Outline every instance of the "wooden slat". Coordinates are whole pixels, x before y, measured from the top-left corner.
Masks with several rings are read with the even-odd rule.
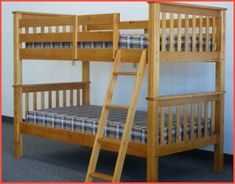
[[[185,13],[193,15],[217,16],[219,16],[219,12],[221,12],[216,9],[207,8],[203,8],[195,6],[190,6],[184,5],[180,3],[176,4],[170,3],[161,3],[161,12],[179,13]]]
[[[73,90],[70,90],[70,107],[74,106],[73,105]]]
[[[98,14],[96,15],[82,15],[78,16],[78,24],[80,25],[84,25],[99,24],[108,24],[113,23],[113,18],[114,14]]]
[[[36,33],[32,34],[19,34],[19,38],[20,42],[72,42],[73,37],[72,33],[45,33],[43,34],[39,33]]]
[[[215,52],[216,48],[216,18],[215,17],[211,18],[213,19],[212,32],[212,51]]]
[[[80,102],[80,89],[77,89],[77,106],[81,105]]]
[[[172,144],[172,108],[170,105],[168,108],[168,144]]]
[[[203,116],[201,116],[203,104],[202,103],[198,103],[198,138],[201,138],[202,129],[201,126],[201,117]]]
[[[178,21],[177,36],[177,51],[180,52],[181,52],[181,36],[182,32],[181,27],[182,26],[181,19],[181,14],[178,14]]]
[[[52,26],[48,26],[48,33],[52,33]]]
[[[48,94],[48,107],[51,108],[52,108],[52,91],[49,91]]]
[[[85,87],[84,86],[89,82],[69,82],[67,83],[53,83],[39,84],[35,84],[19,85],[23,88],[22,91],[26,93],[26,92],[30,92],[47,91],[53,91],[62,90],[79,89],[77,88],[81,89]]]
[[[46,60],[44,59],[53,60],[72,60],[73,58],[73,49],[71,48],[55,48],[51,49],[41,48],[35,48],[31,49],[27,48],[28,49],[20,49],[20,57],[23,59],[32,59],[41,60],[39,59]],[[93,57],[95,58],[94,55]]]
[[[219,52],[184,52],[160,52],[160,56],[161,62],[196,62],[217,62],[219,57]]]
[[[207,92],[203,93],[193,93],[189,94],[177,95],[161,96],[156,98],[148,97],[147,96],[147,100],[153,101],[157,101],[159,106],[171,106],[178,105],[186,103],[192,103],[203,102],[213,100],[218,100],[220,96],[224,94],[224,92]]]
[[[164,108],[161,108],[160,111],[160,115],[161,113],[160,118],[160,145],[163,145],[164,143],[164,130],[165,116]]]
[[[170,15],[170,52],[173,52],[174,50],[174,15],[172,12]]]
[[[189,16],[187,13],[185,16],[185,50],[186,52],[189,51],[188,45],[189,43]]]
[[[59,90],[57,90],[56,93],[56,108],[59,108],[60,106],[60,101],[59,94]]]
[[[34,111],[37,110],[37,92],[34,92],[33,95],[33,109]]]
[[[199,26],[199,52],[202,52],[203,50],[203,18],[201,15],[199,18],[199,23],[200,21]]]
[[[78,18],[79,17],[75,16],[73,22],[73,26],[72,24],[73,28],[72,26],[73,30],[72,29],[73,37],[73,59],[76,59],[77,57],[77,51],[78,43],[77,45],[78,39]]]
[[[188,140],[187,136],[188,137],[187,131],[188,125],[187,127],[188,123],[188,105],[186,104],[184,104],[184,113],[183,128],[183,138],[184,142],[187,142]]]
[[[79,43],[80,42],[103,42],[107,41],[108,42],[112,42],[113,40],[113,32],[111,31],[108,31],[104,32],[78,32],[77,34]]]
[[[166,51],[166,13],[162,13],[162,47],[161,51]]]
[[[130,76],[135,76],[138,74],[135,72],[115,72],[112,74],[117,75]]]
[[[67,102],[66,99],[67,99],[66,94],[66,90],[63,90],[63,107],[66,107]]]
[[[206,52],[209,52],[209,18],[207,15],[206,20]]]
[[[66,26],[61,27],[64,29],[62,29],[64,34],[65,33],[67,32],[66,27]]]
[[[96,172],[92,172],[88,174],[91,176],[89,177],[92,177],[105,180],[111,181],[113,177],[112,175],[109,175],[101,173]]]
[[[191,106],[191,110],[190,115],[191,113],[190,118],[190,140],[193,140],[194,138],[194,112],[195,114],[194,109],[194,103],[192,103]]]
[[[45,92],[41,92],[41,109],[44,110],[45,108]]]
[[[25,112],[28,112],[29,110],[29,93],[25,93]]]
[[[180,105],[177,105],[176,108],[176,143],[179,143],[180,139]]]
[[[56,33],[59,33],[60,31],[59,26],[56,26]]]
[[[46,28],[43,26],[41,26],[41,31],[42,35],[45,31],[44,29]]]
[[[208,135],[208,101],[205,102],[204,117],[204,136],[207,137]]]
[[[106,108],[110,109],[123,110],[128,110],[129,108],[129,106],[115,105],[106,105]]]
[[[113,57],[114,59],[117,50],[119,46],[119,29],[120,15],[118,14],[114,14],[113,17],[113,39],[112,37],[113,45]]]
[[[192,51],[195,52],[196,50],[196,17],[194,14],[192,18],[193,23],[192,30]]]
[[[211,101],[211,135],[214,135],[215,133],[215,106],[216,102],[215,101]]]
[[[55,26],[59,25],[57,26],[66,25],[71,25],[73,20],[73,16],[69,16],[67,17],[51,18],[32,19],[20,19],[19,22],[19,26],[22,27],[29,27],[46,26]]]

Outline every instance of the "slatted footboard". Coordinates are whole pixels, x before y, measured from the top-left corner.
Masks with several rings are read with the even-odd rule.
[[[162,96],[156,99],[148,98],[148,100],[152,100],[156,101],[158,112],[157,118],[159,123],[158,124],[157,133],[158,137],[157,146],[157,155],[159,156],[166,155],[192,149],[214,144],[216,143],[216,129],[219,125],[215,115],[216,104],[220,99],[224,92],[209,92],[207,93],[203,93],[183,95],[171,96]],[[168,134],[167,139],[165,135],[165,134]]]

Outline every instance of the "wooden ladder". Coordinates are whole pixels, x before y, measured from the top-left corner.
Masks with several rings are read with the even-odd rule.
[[[91,182],[93,178],[97,178],[114,182],[119,182],[120,180],[125,158],[127,151],[131,131],[135,115],[138,97],[139,95],[143,78],[146,64],[146,50],[142,51],[139,62],[139,67],[137,72],[120,72],[121,56],[121,50],[117,50],[116,56],[115,57],[113,66],[111,79],[109,83],[104,102],[99,122],[99,126],[97,132],[90,160],[85,181],[87,182]],[[120,106],[111,104],[114,89],[117,79],[117,75],[130,76],[136,76],[136,78],[132,94],[131,100],[129,106]],[[114,144],[118,144],[119,148],[118,155],[113,175],[109,175],[101,173],[95,172],[99,154],[101,149],[102,143]],[[106,137],[104,137],[104,133],[105,127],[107,122],[110,109],[128,110],[125,125],[122,136],[121,140],[114,139]]]

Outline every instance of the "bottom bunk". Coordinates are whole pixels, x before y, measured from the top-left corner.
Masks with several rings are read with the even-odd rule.
[[[28,111],[26,114],[26,123],[31,124],[47,127],[77,132],[89,134],[96,135],[97,130],[99,121],[100,113],[101,115],[102,106],[88,105],[84,105],[80,106],[55,108],[35,111]],[[105,136],[112,138],[119,139],[122,137],[124,126],[125,119],[127,114],[127,110],[110,110],[110,112],[106,128],[105,129]],[[147,142],[147,112],[143,111],[137,111],[135,117],[134,124],[131,132],[130,141],[146,144]],[[193,128],[191,128],[191,121],[189,117],[186,125],[187,133],[187,139],[190,139],[191,134],[191,130],[193,129],[194,133],[194,138],[197,138],[198,131],[203,136],[205,132],[204,120],[205,119],[201,118],[201,126],[199,130],[198,125],[198,119],[194,118],[194,122]],[[159,144],[160,142],[160,136],[164,136],[164,143],[167,144],[169,135],[168,124],[168,113],[165,113],[164,131],[164,135],[160,135],[160,129],[158,130],[159,134],[157,137]],[[174,143],[176,140],[176,114],[173,114],[172,119],[172,126],[170,135]],[[180,133],[179,138],[181,142],[183,141],[184,125],[184,118],[182,115],[180,118]],[[207,118],[207,132],[211,135],[211,120]],[[160,128],[160,121],[158,126]]]

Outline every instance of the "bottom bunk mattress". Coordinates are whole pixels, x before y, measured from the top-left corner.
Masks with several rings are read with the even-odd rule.
[[[95,135],[98,127],[99,119],[102,108],[102,106],[88,105],[85,105],[76,107],[56,108],[42,110],[26,112],[26,123],[37,125],[65,130],[73,131],[77,131],[81,133],[85,133]],[[128,111],[122,110],[110,110],[109,116],[105,130],[105,136],[120,139],[122,135],[125,123],[125,119]],[[147,143],[147,112],[143,111],[136,111],[134,123],[131,133],[130,140],[136,142],[143,143]],[[168,141],[168,115],[166,112],[165,116],[164,137],[165,145]],[[172,121],[172,140],[174,141],[176,137],[176,115],[173,114]],[[180,135],[179,135],[181,142],[183,139],[183,117],[180,117]],[[199,119],[195,118],[194,122],[194,136],[197,137],[198,133],[198,120]],[[190,121],[188,117],[187,128],[187,135],[189,139],[191,131]],[[204,133],[204,121],[205,120],[201,119],[201,130],[202,136]],[[208,119],[208,132],[210,132],[210,119]],[[160,141],[159,136],[158,137],[158,141]]]

